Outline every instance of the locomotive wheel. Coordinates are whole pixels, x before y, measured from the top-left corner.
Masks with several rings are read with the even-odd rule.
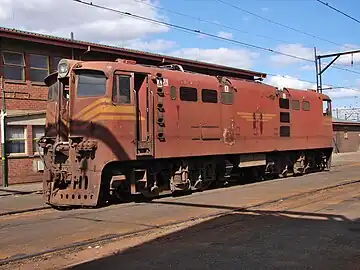
[[[114,191],[114,195],[115,197],[118,201],[119,202],[123,203],[130,202],[132,198],[131,194],[129,192],[122,190],[124,189],[119,188],[115,190]]]

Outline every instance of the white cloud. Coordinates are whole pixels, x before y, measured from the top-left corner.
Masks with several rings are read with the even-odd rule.
[[[286,75],[287,76],[276,75],[278,76],[269,76],[266,80],[267,83],[276,87],[282,88],[285,87],[304,90],[309,89],[316,89],[316,84],[311,83],[309,82],[305,82],[298,79],[297,78]]]
[[[150,23],[112,12],[88,6],[70,1],[48,0],[0,0],[0,24],[5,27],[15,28],[66,37],[70,37],[70,32],[74,32],[75,39],[97,42],[105,40],[112,43],[139,39],[152,34],[168,32],[168,27]],[[155,9],[149,6],[130,0],[97,0],[96,4],[113,8],[134,14],[148,17],[153,19],[168,20]],[[144,0],[144,2],[154,4],[153,0]]]
[[[232,33],[220,31],[219,33],[218,31],[218,36],[222,38],[231,39],[233,38],[233,34]]]
[[[268,9],[270,8],[265,7],[261,8],[261,10],[262,12],[266,12],[270,10]]]
[[[224,65],[245,69],[249,69],[253,66],[255,58],[259,57],[259,53],[254,53],[248,50],[242,49],[233,49],[225,48],[209,49],[189,48],[185,48],[170,53],[174,56],[195,60]]]
[[[279,75],[275,76],[269,76],[266,80],[265,82],[270,85],[280,88],[286,87],[291,88],[303,90],[308,90],[310,89],[315,90],[316,88],[316,84],[314,83],[302,81],[294,77],[288,76],[289,75],[284,76]],[[360,91],[356,89],[348,88],[333,88],[335,89],[323,90],[323,93],[329,96],[330,98],[335,99],[351,97],[358,96],[360,95]],[[323,89],[331,87],[332,86],[327,85],[323,85]]]
[[[275,50],[285,54],[292,55],[302,58],[312,60],[314,59],[314,49],[305,47],[301,44],[282,44],[278,46]],[[291,57],[284,55],[277,54],[275,55],[270,56],[271,61],[272,61],[277,64],[282,65],[295,64],[293,63],[303,62],[303,60]]]
[[[323,91],[323,93],[328,95],[329,96],[333,99],[339,98],[343,98],[350,97],[359,96],[360,94],[359,90],[347,88],[340,88],[338,89],[333,89],[330,91]]]

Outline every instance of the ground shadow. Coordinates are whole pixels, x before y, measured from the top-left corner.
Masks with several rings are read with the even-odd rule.
[[[80,270],[85,269],[125,269],[130,270],[137,269],[310,269],[360,269],[360,220],[352,221],[338,215],[318,214],[300,212],[278,211],[252,211],[244,210],[217,218],[148,242],[115,255],[79,265],[68,269]]]

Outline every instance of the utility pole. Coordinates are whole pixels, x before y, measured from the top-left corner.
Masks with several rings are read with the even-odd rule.
[[[6,149],[6,138],[5,140],[6,132],[6,115],[5,94],[5,90],[4,81],[3,77],[0,77],[0,83],[2,99],[1,120],[1,136],[2,164],[2,181],[3,187],[7,187],[8,185],[8,177]]]
[[[314,47],[315,60],[316,70],[317,93],[322,93],[323,90],[333,89],[332,87],[324,89],[322,87],[322,79],[321,75],[341,56],[344,55],[360,53],[360,50],[349,51],[345,52],[335,53],[324,55],[317,55],[316,48],[317,47]],[[332,57],[334,58],[322,69],[321,63],[321,59],[325,58],[329,58]]]

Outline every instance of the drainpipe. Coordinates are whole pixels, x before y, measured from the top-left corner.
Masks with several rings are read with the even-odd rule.
[[[5,120],[6,114],[5,97],[4,80],[2,76],[0,80],[2,100],[1,119],[1,145],[2,155],[1,153],[2,159],[2,181],[3,187],[7,187],[8,185],[8,177],[7,164],[6,147],[5,141],[6,131],[6,122]]]

